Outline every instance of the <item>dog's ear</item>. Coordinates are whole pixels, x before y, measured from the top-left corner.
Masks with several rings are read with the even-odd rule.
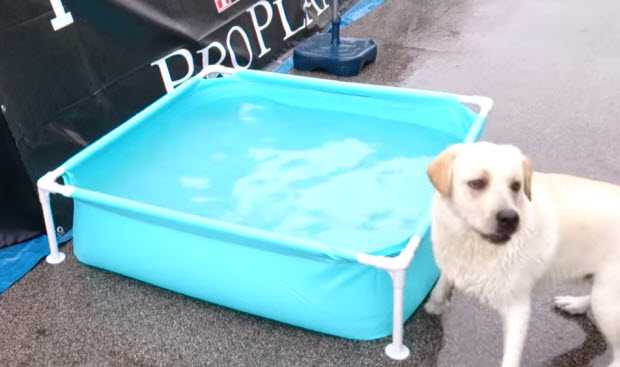
[[[522,163],[524,182],[523,189],[524,187],[524,192],[529,201],[532,201],[531,184],[533,172],[532,167],[528,158],[524,156]]]
[[[427,174],[432,184],[441,195],[446,196],[450,196],[452,183],[452,167],[455,156],[454,150],[448,148],[436,157],[429,165],[427,169]]]

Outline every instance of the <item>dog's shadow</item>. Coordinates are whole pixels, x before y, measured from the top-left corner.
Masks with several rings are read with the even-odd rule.
[[[444,330],[441,317],[429,314],[419,309],[405,325],[405,344],[412,348],[413,365],[424,366],[439,366],[438,360],[440,353],[444,346]],[[540,364],[545,367],[562,367],[591,366],[594,360],[605,353],[607,349],[606,341],[594,322],[587,315],[572,316],[560,310],[553,308],[554,313],[577,324],[582,329],[586,336],[584,342],[578,347],[571,349]]]
[[[607,347],[605,338],[600,332],[595,324],[588,316],[584,315],[571,316],[560,310],[554,308],[553,312],[576,323],[585,332],[586,336],[585,341],[581,345],[551,359],[542,365],[546,367],[579,366],[588,366],[593,362],[595,358],[605,353]]]

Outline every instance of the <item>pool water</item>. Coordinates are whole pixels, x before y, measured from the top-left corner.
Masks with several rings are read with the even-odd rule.
[[[426,175],[427,165],[445,146],[462,141],[463,137],[434,128],[433,119],[442,118],[419,106],[393,101],[344,96],[342,100],[330,93],[277,86],[256,89],[237,83],[229,86],[222,84],[217,88],[218,96],[209,88],[198,88],[171,102],[169,107],[124,135],[91,160],[105,159],[106,165],[85,161],[79,169],[98,169],[96,173],[82,174],[81,187],[132,200],[221,221],[319,242],[332,247],[371,252],[405,241],[411,234],[415,225],[426,214],[432,190]]]

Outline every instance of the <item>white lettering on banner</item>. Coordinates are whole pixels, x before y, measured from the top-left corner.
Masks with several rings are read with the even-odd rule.
[[[234,68],[241,68],[246,69],[250,67],[253,59],[252,48],[248,37],[245,31],[241,27],[237,26],[233,26],[229,30],[226,41],[228,50],[230,54],[231,61]],[[231,37],[234,32],[238,32],[241,36],[246,45],[249,57],[248,63],[244,66],[239,66],[236,55],[232,47],[231,42]]]
[[[251,14],[252,21],[254,28],[258,41],[261,52],[258,56],[260,58],[266,54],[272,49],[266,47],[262,33],[263,30],[267,28],[270,24],[272,20],[273,12],[271,5],[265,0],[261,0],[251,7],[245,11]],[[264,8],[267,15],[267,19],[264,24],[260,25],[258,19],[256,12],[256,8],[260,6]]]
[[[293,36],[297,33],[305,28],[307,24],[300,24],[302,25],[293,31],[289,22],[283,5],[282,0],[275,0],[273,3],[278,10],[279,15],[281,19],[282,26],[285,33],[283,40],[286,40]]]
[[[202,49],[197,51],[197,53],[202,54],[202,64],[204,68],[210,65],[217,65],[221,64],[224,60],[226,56],[226,50],[224,46],[220,42],[214,41],[206,47]],[[214,63],[210,63],[210,57],[209,59],[210,51],[213,48],[217,49],[220,53],[220,57],[218,61]]]
[[[63,5],[62,0],[50,0],[53,10],[55,17],[51,21],[54,31],[58,31],[58,30],[67,26],[73,23],[73,18],[71,13],[66,11]]]
[[[310,0],[310,3],[312,7],[316,10],[317,14],[317,16],[321,15],[329,6],[326,1],[327,0],[322,0],[323,5],[322,9],[317,3],[316,0]],[[306,13],[306,26],[312,23],[313,21],[310,17],[310,15]]]
[[[205,47],[197,51],[197,54],[202,56],[202,67],[204,68],[210,65],[220,65],[229,54],[233,68],[247,68],[251,67],[254,57],[252,44],[245,30],[237,25],[228,28],[225,43],[221,40],[212,42]],[[251,17],[252,27],[258,41],[259,59],[270,53],[271,48],[266,45],[262,32],[271,26],[273,19],[273,6],[276,7],[281,21],[283,33],[283,42],[295,35],[312,23],[312,19],[307,17],[306,22],[293,29],[289,21],[284,3],[289,0],[259,0],[244,11]],[[191,52],[186,49],[180,49],[150,64],[159,68],[166,91],[171,92],[175,87],[189,79],[194,74],[194,60]],[[168,65],[168,59],[174,57],[182,57],[186,62],[188,69],[187,74],[179,79],[173,80]],[[232,44],[234,35],[234,42],[241,42],[245,44],[249,58],[246,65],[239,65],[239,61]],[[325,12],[329,7],[327,0],[309,0],[310,7],[314,9],[317,16]],[[263,15],[261,11],[256,11],[259,7],[264,10],[266,18],[262,23],[259,19],[259,14]],[[244,47],[237,45],[238,50]]]
[[[189,79],[193,75],[194,71],[194,66],[192,54],[188,50],[184,49],[179,49],[164,57],[151,63],[151,66],[158,66],[165,86],[166,92],[171,92],[175,86],[180,84]],[[175,56],[180,56],[184,58],[186,62],[188,70],[185,76],[179,79],[173,81],[171,77],[167,62],[168,59]]]

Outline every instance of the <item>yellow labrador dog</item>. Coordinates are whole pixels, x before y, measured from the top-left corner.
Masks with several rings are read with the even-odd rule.
[[[504,329],[504,349],[502,367],[519,367],[530,313],[530,295],[534,287],[544,281],[574,281],[593,275],[591,295],[558,297],[553,300],[556,306],[572,314],[583,314],[591,307],[596,322],[613,351],[613,361],[609,367],[620,367],[620,186],[566,175],[533,172],[528,160],[516,147],[481,142],[452,146],[439,155],[429,166],[427,173],[437,192],[433,200],[432,240],[434,253],[441,275],[425,307],[428,313],[439,314],[446,310],[453,287],[473,296],[497,310],[502,317]]]

